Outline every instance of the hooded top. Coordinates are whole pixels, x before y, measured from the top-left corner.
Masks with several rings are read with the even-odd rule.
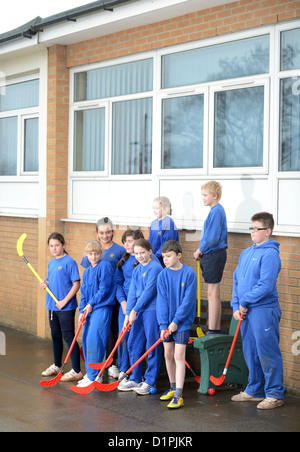
[[[270,240],[259,245],[253,244],[253,246],[243,251],[240,257],[238,266],[235,271],[234,276],[234,281],[231,306],[234,312],[239,309],[239,305],[246,308],[261,307],[270,307],[279,306],[278,295],[276,283],[281,267],[281,261],[279,253],[279,243],[273,240]]]

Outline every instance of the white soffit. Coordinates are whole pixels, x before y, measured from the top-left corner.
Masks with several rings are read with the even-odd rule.
[[[56,24],[53,26],[45,28],[43,32],[39,33],[39,43],[47,46],[56,44],[67,45],[115,33],[124,30],[163,21],[187,14],[226,4],[234,3],[234,0],[141,0],[114,8],[113,12],[107,11],[101,11],[97,13],[93,13],[79,18],[74,22],[65,22]]]

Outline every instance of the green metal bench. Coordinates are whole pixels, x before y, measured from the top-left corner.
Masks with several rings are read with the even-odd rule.
[[[203,336],[195,339],[193,343],[194,351],[199,350],[200,357],[201,377],[201,381],[198,392],[203,394],[207,394],[209,388],[216,388],[210,381],[210,376],[220,377],[224,369],[236,329],[238,323],[231,314],[231,319],[228,334],[224,334],[222,328],[221,330],[222,334]],[[246,387],[248,380],[248,371],[243,354],[241,334],[239,334],[227,374],[225,379],[225,383],[233,383]],[[228,302],[226,302],[221,304],[227,308],[228,308]],[[201,325],[203,331],[205,331],[205,327]],[[228,320],[228,314],[226,314],[226,320]],[[224,320],[223,314],[221,319]]]

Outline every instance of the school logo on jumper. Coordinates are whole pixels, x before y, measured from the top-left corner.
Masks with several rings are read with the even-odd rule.
[[[62,266],[60,266],[59,265],[58,270],[62,270]]]
[[[114,254],[110,254],[110,257],[113,258],[114,256]]]
[[[2,332],[0,332],[0,355],[6,355],[6,337],[4,333]]]
[[[147,276],[146,275],[146,272],[142,274],[143,277]]]
[[[182,281],[181,286],[184,287],[184,282],[183,283]]]

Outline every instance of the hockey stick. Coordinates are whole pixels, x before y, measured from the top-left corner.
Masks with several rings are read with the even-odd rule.
[[[204,333],[200,325],[201,309],[201,277],[200,258],[197,262],[197,278],[198,282],[197,291],[197,310],[198,322],[198,326],[196,330],[198,338],[204,336]]]
[[[210,381],[216,386],[218,386],[222,385],[226,377],[226,376],[230,362],[234,349],[237,340],[241,325],[241,324],[244,317],[241,313],[241,318],[238,323],[234,337],[230,350],[226,364],[222,374],[221,377],[217,378],[211,375],[210,377]]]
[[[186,365],[193,375],[196,382],[200,384],[201,380],[201,377],[196,375],[196,374],[192,368],[191,367],[189,363],[185,360],[185,365]]]
[[[39,281],[39,282],[43,282],[42,278],[41,278],[26,258],[23,253],[23,243],[25,240],[27,236],[26,232],[25,234],[24,232],[20,237],[17,242],[17,251],[19,256],[23,258],[23,259],[26,264],[30,269]],[[57,299],[48,287],[46,287],[46,290],[53,299],[57,305],[58,301]]]
[[[89,393],[95,388],[98,383],[99,385],[99,380],[101,376],[105,369],[106,368],[111,364],[113,360],[113,356],[116,350],[122,341],[125,335],[131,326],[131,325],[129,322],[126,328],[122,330],[112,351],[107,359],[104,363],[98,364],[96,365],[99,366],[102,364],[101,369],[96,378],[92,383],[87,386],[83,387],[78,386],[74,385],[71,386],[70,389],[78,394],[84,395]],[[89,367],[93,368],[92,366]]]
[[[95,381],[95,387],[99,390],[104,392],[108,392],[113,390],[117,388],[123,379],[127,377],[138,364],[144,360],[146,356],[148,356],[150,352],[158,346],[165,338],[169,332],[169,330],[167,330],[163,337],[162,337],[153,344],[136,362],[136,363],[131,366],[125,373],[121,381],[117,381],[113,383],[109,384],[103,384]]]
[[[40,385],[44,387],[48,387],[56,385],[61,379],[63,375],[63,372],[69,359],[72,352],[77,339],[82,326],[83,326],[87,314],[85,312],[79,324],[79,326],[73,340],[68,353],[62,367],[61,368],[57,376],[54,378],[50,380],[45,380],[40,382]]]

